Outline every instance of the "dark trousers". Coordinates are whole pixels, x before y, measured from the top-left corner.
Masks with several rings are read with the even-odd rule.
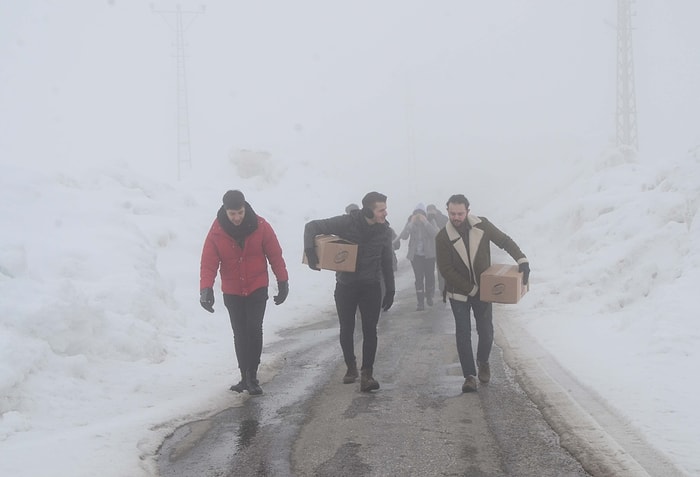
[[[334,296],[340,325],[340,343],[346,365],[350,366],[357,361],[354,352],[354,333],[356,312],[359,307],[363,337],[362,354],[362,364],[361,369],[372,369],[375,360],[377,344],[377,327],[381,306],[381,287],[379,282],[372,283],[336,284]]]
[[[478,337],[477,354],[477,362],[488,362],[492,346],[494,334],[492,316],[492,303],[484,302],[474,297],[469,297],[467,302],[450,299],[450,302],[456,325],[455,331],[457,350],[464,377],[477,375],[474,359],[471,338],[471,331],[470,310],[473,310]]]
[[[257,371],[262,351],[263,341],[263,321],[268,295],[267,286],[254,291],[250,296],[243,296],[224,294],[224,303],[229,313],[234,336],[234,346],[239,368],[242,373],[248,370]]]
[[[414,273],[415,281],[415,286],[416,292],[424,292],[426,296],[433,297],[435,289],[435,268],[436,258],[427,258],[421,255],[415,255],[411,262]]]

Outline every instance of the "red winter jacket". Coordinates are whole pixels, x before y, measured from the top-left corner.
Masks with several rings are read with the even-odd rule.
[[[206,237],[202,253],[200,273],[200,290],[206,288],[213,287],[218,270],[220,270],[222,293],[243,296],[247,296],[256,290],[269,285],[268,269],[267,265],[268,261],[278,281],[288,281],[288,275],[280,244],[270,224],[264,218],[257,216],[257,228],[245,238],[243,250],[233,238],[224,231],[216,218]]]

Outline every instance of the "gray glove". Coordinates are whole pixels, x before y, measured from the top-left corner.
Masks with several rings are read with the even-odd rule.
[[[273,298],[275,305],[279,305],[283,303],[286,299],[288,295],[289,291],[289,286],[288,281],[279,281],[278,284],[278,295],[274,296]]]
[[[214,303],[214,294],[212,288],[205,288],[200,291],[200,304],[203,308],[211,313],[214,313],[213,305]]]

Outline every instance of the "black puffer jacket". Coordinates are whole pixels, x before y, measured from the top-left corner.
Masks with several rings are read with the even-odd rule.
[[[387,290],[395,290],[395,283],[393,269],[393,259],[392,232],[387,221],[383,224],[368,224],[361,210],[355,210],[347,214],[329,218],[310,221],[305,225],[304,234],[304,249],[313,248],[315,236],[329,234],[336,235],[348,241],[358,244],[358,252],[356,272],[338,272],[335,277],[339,283],[348,284],[359,282],[379,282],[383,273]]]

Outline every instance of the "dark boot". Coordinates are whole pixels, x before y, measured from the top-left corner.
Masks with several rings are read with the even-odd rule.
[[[477,390],[477,382],[475,377],[471,375],[470,375],[466,377],[464,382],[462,386],[462,392],[465,393],[472,392],[476,392]]]
[[[231,386],[229,390],[239,393],[243,392],[243,391],[248,389],[245,370],[241,369],[241,380],[236,384]]]
[[[380,387],[379,383],[372,377],[372,371],[374,371],[370,368],[361,370],[360,385],[360,392],[368,392],[374,390],[378,390]]]
[[[417,298],[417,306],[416,310],[418,311],[422,311],[425,309],[424,302],[425,293],[421,291],[418,291],[416,292]]]
[[[263,393],[258,381],[257,376],[257,369],[249,369],[246,374],[246,382],[249,395],[259,395]]]
[[[343,383],[346,384],[354,383],[359,375],[357,367],[356,362],[353,362],[347,366],[347,371],[343,379]]]
[[[478,378],[481,383],[489,383],[491,375],[490,370],[490,366],[488,362],[478,362]]]

